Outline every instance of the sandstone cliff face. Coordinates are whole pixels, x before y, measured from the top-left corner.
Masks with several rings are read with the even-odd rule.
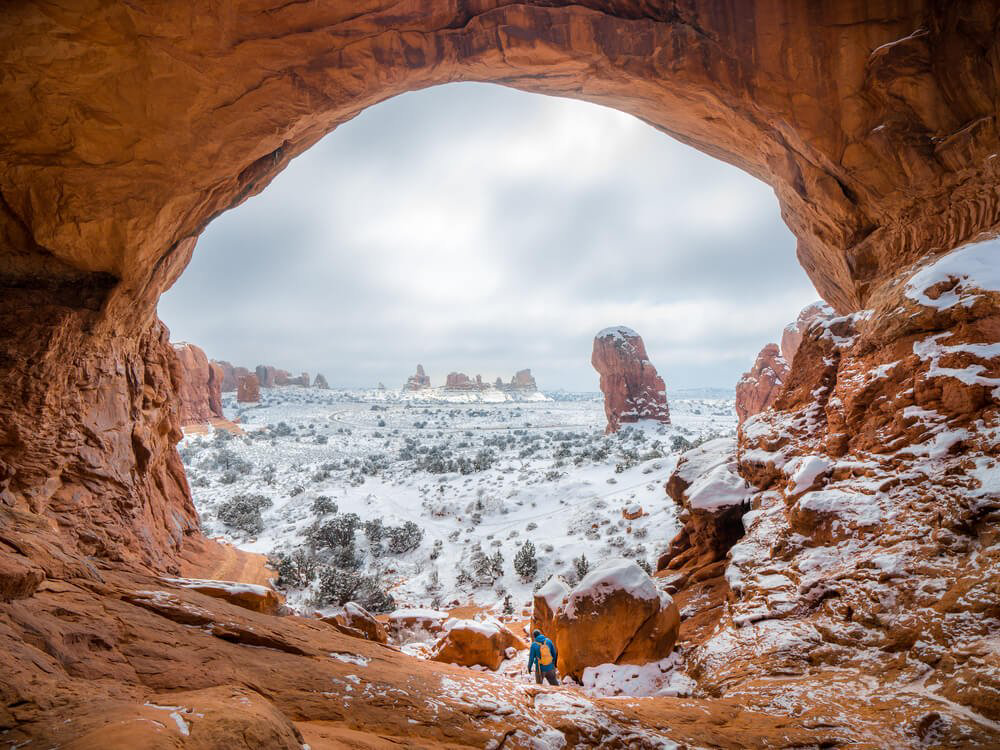
[[[740,423],[749,417],[771,407],[777,398],[789,371],[788,364],[779,351],[777,344],[769,343],[761,350],[751,370],[745,373],[736,385],[735,392],[735,407]]]
[[[602,742],[618,727],[622,746],[635,726],[671,727],[670,737],[697,746],[988,746],[997,744],[997,514],[995,486],[999,323],[996,288],[977,287],[959,274],[905,291],[922,263],[998,226],[998,9],[993,2],[878,4],[592,2],[441,4],[404,1],[389,7],[366,3],[277,3],[253,8],[98,3],[84,8],[12,4],[0,35],[5,118],[0,119],[0,543],[6,602],[0,609],[4,655],[0,723],[14,743],[154,746],[150,704],[190,701],[194,732],[224,745],[257,733],[276,748],[300,744],[286,716],[300,717],[304,733],[346,730],[345,692],[321,701],[354,668],[327,657],[355,643],[383,685],[420,697],[406,713],[373,702],[360,707],[365,726],[393,738],[472,745],[527,743],[543,727],[559,728],[573,743]],[[683,584],[676,601],[718,613],[711,625],[692,634],[692,616],[681,625],[689,673],[698,680],[699,701],[593,704],[598,735],[514,691],[500,695],[516,712],[495,723],[436,685],[445,677],[481,688],[476,677],[436,664],[419,664],[290,618],[270,618],[158,582],[148,574],[172,569],[197,522],[176,450],[179,365],[155,316],[157,298],[184,270],[199,232],[213,217],[259,191],[295,156],[364,107],[407,90],[462,79],[486,80],[613,105],[772,184],[806,272],[840,316],[808,330],[775,407],[743,422],[737,456],[738,474],[758,488],[722,574]],[[449,736],[436,729],[441,704],[448,717]],[[238,692],[258,684],[270,699]]]
[[[189,343],[174,344],[174,348],[180,367],[180,378],[178,392],[179,410],[181,425],[203,423],[215,418],[224,418],[221,402],[221,383],[224,376],[223,369],[210,362],[201,348]]]
[[[221,369],[220,392],[233,392],[237,390],[239,378],[249,374],[248,368],[233,366],[229,361],[222,361],[212,360],[211,364],[216,366]]]
[[[431,387],[431,383],[430,379],[426,374],[422,365],[418,364],[414,375],[410,377],[404,387],[405,390],[412,391],[425,389]]]
[[[595,337],[591,362],[600,375],[600,388],[604,395],[605,411],[608,422],[606,433],[616,432],[622,423],[633,423],[645,418],[670,424],[665,385],[648,358],[642,338],[634,331],[623,326],[603,330]]]

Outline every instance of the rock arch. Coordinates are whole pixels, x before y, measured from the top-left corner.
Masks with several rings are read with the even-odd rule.
[[[138,555],[155,567],[167,564],[181,535],[194,529],[193,514],[172,446],[178,435],[171,409],[171,359],[160,353],[164,330],[155,318],[155,301],[187,265],[199,232],[214,216],[259,191],[295,156],[363,108],[401,92],[455,80],[490,81],[542,93],[579,97],[634,113],[661,130],[773,184],[785,219],[798,239],[798,257],[824,297],[843,313],[865,306],[880,284],[927,252],[943,251],[998,224],[998,11],[993,3],[802,3],[791,0],[651,4],[643,2],[477,2],[237,3],[135,5],[96,0],[75,11],[27,2],[8,9],[0,46],[3,64],[0,184],[0,328],[0,486],[9,504],[53,515],[67,531],[79,526],[82,507],[102,532],[84,548],[114,557]]]

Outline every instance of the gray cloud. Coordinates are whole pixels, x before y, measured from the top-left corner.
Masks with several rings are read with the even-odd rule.
[[[503,378],[529,365],[543,387],[595,390],[598,379],[588,363],[593,332],[619,322],[638,329],[669,386],[731,386],[761,348],[817,294],[794,258],[794,239],[783,224],[771,189],[744,173],[678,143],[629,116],[589,104],[478,84],[456,84],[401,96],[365,111],[298,158],[260,195],[218,218],[203,234],[188,270],[160,302],[160,313],[176,340],[194,340],[212,356],[251,366],[263,361],[292,369],[324,372],[332,383],[348,386],[399,385],[420,361],[437,382],[451,369]]]

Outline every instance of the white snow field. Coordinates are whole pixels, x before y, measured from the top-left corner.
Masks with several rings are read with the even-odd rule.
[[[736,418],[731,398],[675,398],[670,404],[673,426],[644,422],[607,437],[601,394],[551,394],[553,400],[467,404],[391,397],[384,391],[341,391],[286,387],[261,390],[260,404],[236,404],[234,394],[224,394],[225,415],[238,421],[247,434],[234,436],[222,430],[183,439],[180,449],[205,531],[251,551],[288,557],[279,582],[291,606],[302,611],[332,611],[344,598],[357,599],[376,612],[405,607],[446,608],[471,604],[501,614],[529,614],[533,591],[557,573],[575,584],[588,561],[591,567],[609,558],[626,557],[651,566],[679,528],[676,508],[662,488],[682,451],[698,441],[735,434]],[[529,539],[535,549],[535,571],[526,552],[515,571],[515,556]],[[622,510],[640,504],[644,515],[629,522]]]

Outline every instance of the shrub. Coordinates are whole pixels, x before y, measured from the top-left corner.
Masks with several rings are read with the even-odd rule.
[[[535,579],[538,567],[535,546],[529,539],[520,548],[515,556],[513,564],[516,572],[523,582],[529,582]]]
[[[578,558],[574,558],[573,565],[579,579],[583,579],[589,571],[590,565],[584,554],[583,554]]]
[[[263,521],[260,510],[272,506],[272,500],[267,496],[256,494],[239,494],[223,502],[218,506],[216,514],[220,522],[232,529],[255,535],[263,532]]]
[[[360,519],[354,512],[335,516],[331,519],[321,523],[317,522],[307,533],[307,537],[311,543],[319,547],[326,547],[332,549],[336,549],[349,546],[353,547],[355,533],[360,523]]]
[[[328,496],[321,495],[316,497],[312,504],[311,509],[313,514],[319,516],[324,516],[330,514],[336,514],[338,511],[338,504]]]
[[[290,553],[281,552],[273,553],[269,558],[269,563],[278,574],[277,585],[281,588],[302,588],[310,584],[316,573],[317,565],[315,558],[299,547]]]
[[[421,528],[411,521],[406,521],[402,526],[394,527],[388,527],[386,530],[389,551],[394,554],[402,554],[414,550],[421,544],[424,534]]]

